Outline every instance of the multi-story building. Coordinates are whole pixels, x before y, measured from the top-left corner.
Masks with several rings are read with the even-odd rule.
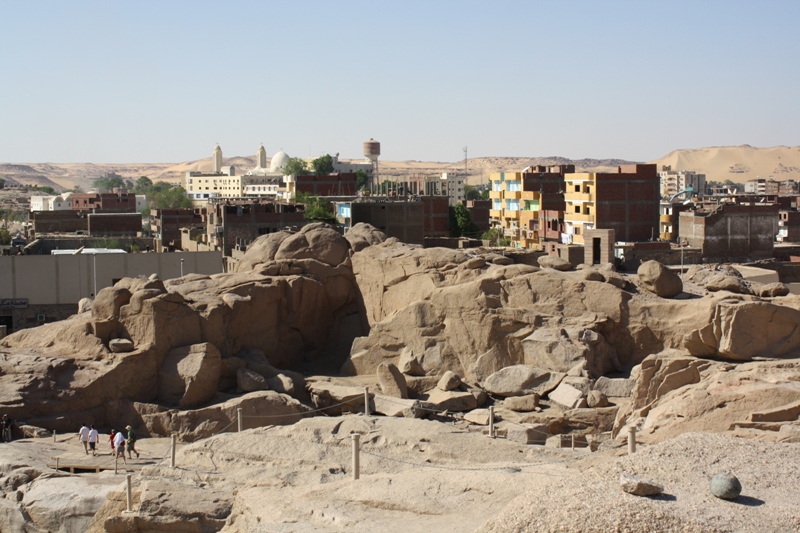
[[[781,196],[792,196],[798,194],[798,182],[794,180],[787,180],[780,182],[778,193]]]
[[[767,195],[779,195],[780,183],[770,177],[769,179],[759,178],[749,180],[744,183],[744,192],[748,194]]]
[[[527,167],[523,173],[495,173],[490,176],[491,186],[490,197],[492,204],[490,215],[492,227],[502,228],[505,236],[511,239],[512,246],[523,248],[542,249],[548,241],[558,242],[561,234],[565,206],[564,199],[564,182],[565,172],[574,172],[574,165],[558,165],[549,167],[541,166]]]
[[[379,196],[367,196],[348,201],[335,202],[336,219],[345,227],[345,232],[354,225],[361,222],[368,223],[379,229],[391,237],[395,237],[403,242],[411,244],[424,244],[424,238],[436,238],[449,236],[449,204],[447,196],[417,196],[410,198]]]
[[[449,197],[449,205],[454,206],[458,203],[462,202],[465,198],[464,183],[464,177],[457,174],[451,173],[442,173],[440,179],[444,193]]]
[[[699,174],[693,171],[684,170],[680,171],[673,171],[670,165],[662,165],[662,169],[659,174],[661,194],[662,198],[668,199],[677,194],[691,189],[691,193],[689,197],[697,196],[701,197],[705,195],[706,187],[706,178],[705,174]]]
[[[742,262],[772,258],[774,242],[779,226],[779,205],[755,203],[745,204],[732,204],[724,203],[712,208],[681,212],[680,217],[679,238],[693,248],[699,249],[704,260],[710,262]]]
[[[795,210],[779,210],[778,232],[775,239],[779,242],[800,243],[800,212]]]
[[[564,232],[562,236],[562,243],[584,244],[585,231],[595,229],[614,229],[617,240],[626,241],[641,241],[655,239],[659,234],[659,188],[660,184],[656,165],[652,164],[619,165],[617,173],[573,173],[565,175],[565,193]]]
[[[133,193],[123,192],[114,192],[110,193],[73,193],[69,195],[70,206],[72,210],[81,211],[131,213],[138,212],[146,206],[146,200],[143,194],[138,196]]]
[[[162,252],[165,248],[172,250],[180,248],[181,238],[181,228],[202,225],[202,219],[199,210],[188,208],[173,208],[171,209],[153,209],[150,213],[150,222],[151,230],[155,243],[155,252]]]

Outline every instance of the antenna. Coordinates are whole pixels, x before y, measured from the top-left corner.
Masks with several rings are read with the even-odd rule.
[[[464,146],[463,149],[464,155],[465,175],[465,180],[468,175],[468,150],[467,146]]]

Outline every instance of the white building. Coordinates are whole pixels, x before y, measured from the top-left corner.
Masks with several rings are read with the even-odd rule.
[[[449,205],[453,206],[462,201],[465,200],[464,183],[464,177],[451,173],[442,173],[441,177],[442,185],[442,189],[449,198]]]
[[[333,167],[335,173],[354,173],[360,170],[370,174],[373,172],[373,162],[368,160],[362,161],[352,161],[344,162],[339,160],[339,153],[336,153],[332,158]]]
[[[240,198],[246,196],[259,196],[262,191],[266,197],[273,194],[273,184],[276,189],[283,175],[282,170],[290,158],[285,152],[280,151],[273,156],[268,167],[266,161],[266,151],[262,145],[257,149],[256,167],[241,175],[237,175],[234,166],[222,166],[222,152],[220,146],[216,144],[212,157],[212,173],[196,172],[185,172],[181,178],[182,186],[192,200],[197,201],[206,201],[212,198],[220,197],[225,198]]]
[[[71,193],[66,193],[56,196],[31,196],[31,202],[30,211],[46,211],[71,210],[71,203],[69,197]]]
[[[662,170],[659,174],[660,178],[660,188],[662,197],[668,198],[681,192],[691,188],[692,192],[690,196],[704,196],[706,187],[706,178],[705,174],[698,174],[693,171],[672,171],[670,165],[663,165]]]

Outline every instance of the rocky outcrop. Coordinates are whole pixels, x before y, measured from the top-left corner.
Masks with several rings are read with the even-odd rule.
[[[504,397],[529,395],[534,393],[543,396],[557,387],[565,375],[561,373],[556,373],[523,365],[514,365],[502,369],[489,376],[483,383],[483,388],[490,393]]]
[[[574,267],[570,262],[560,258],[560,257],[549,255],[544,255],[537,259],[538,263],[541,267],[550,268],[561,271],[566,271],[570,270]]]
[[[177,405],[183,409],[195,408],[211,400],[217,392],[221,368],[221,357],[219,351],[212,345],[208,343],[202,343],[172,350],[162,365],[159,372],[159,400],[168,405]]]
[[[678,274],[669,269],[659,262],[650,260],[642,263],[637,270],[639,281],[646,289],[664,298],[671,298],[681,293],[683,289],[683,284]]]

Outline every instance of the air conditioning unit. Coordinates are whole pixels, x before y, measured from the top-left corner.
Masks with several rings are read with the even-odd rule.
[[[46,316],[44,313],[41,313],[37,314],[37,321],[40,322],[45,322],[46,320]]]

